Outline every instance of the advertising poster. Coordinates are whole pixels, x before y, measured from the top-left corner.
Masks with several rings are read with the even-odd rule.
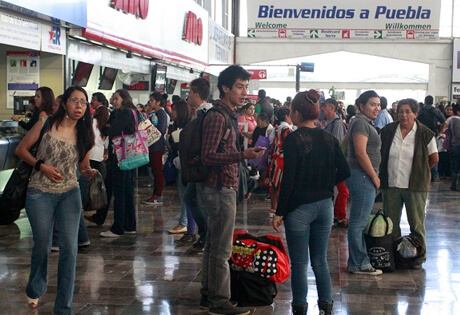
[[[28,96],[32,96],[35,94],[35,90],[39,87],[39,82],[40,56],[39,52],[13,52],[11,51],[7,53],[7,109],[14,109],[14,97]]]
[[[248,5],[248,37],[255,37],[321,39],[339,39],[346,40],[359,39],[380,40],[384,39],[413,40],[426,40],[439,38],[440,11],[441,1],[422,0],[390,1],[369,0],[365,1],[352,0],[348,1],[333,0],[326,2],[322,1],[288,0],[284,1],[274,0],[249,0]]]

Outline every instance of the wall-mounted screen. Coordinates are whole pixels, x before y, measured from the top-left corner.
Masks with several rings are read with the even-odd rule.
[[[76,65],[72,78],[72,80],[71,84],[75,86],[84,87],[86,87],[87,84],[91,74],[93,68],[93,64],[91,64],[83,62],[78,62],[77,67]]]
[[[113,86],[118,70],[113,68],[105,67],[102,75],[98,89],[103,90],[111,90]]]

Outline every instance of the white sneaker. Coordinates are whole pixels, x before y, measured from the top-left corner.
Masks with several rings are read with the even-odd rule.
[[[350,273],[357,275],[366,275],[375,276],[380,275],[383,273],[382,270],[373,268],[372,267],[364,270],[350,271]]]
[[[100,236],[110,238],[116,238],[121,237],[124,235],[119,235],[114,233],[109,230],[108,231],[102,232],[101,231]]]
[[[135,230],[133,231],[129,231],[125,230],[124,233],[126,235],[136,235],[136,231]]]

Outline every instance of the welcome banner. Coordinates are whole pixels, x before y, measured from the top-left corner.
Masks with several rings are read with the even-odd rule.
[[[439,35],[440,13],[440,1],[424,0],[390,1],[369,0],[365,1],[350,0],[346,1],[337,0],[327,1],[282,0],[248,0],[248,37],[304,38],[313,39],[370,39],[374,40],[389,39],[416,40],[438,39]]]

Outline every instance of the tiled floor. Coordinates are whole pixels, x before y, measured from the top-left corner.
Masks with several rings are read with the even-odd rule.
[[[198,308],[201,264],[201,256],[186,247],[176,247],[173,242],[176,237],[164,232],[177,224],[180,207],[175,187],[168,186],[165,193],[165,206],[156,208],[140,205],[140,201],[149,195],[150,189],[144,188],[144,179],[140,179],[136,191],[136,198],[138,214],[138,234],[117,239],[99,238],[98,233],[109,228],[108,222],[104,227],[89,227],[92,245],[80,251],[78,257],[76,287],[74,301],[74,311],[79,314],[207,314]],[[426,220],[428,249],[428,259],[422,271],[398,271],[377,277],[349,275],[346,271],[347,247],[346,229],[333,228],[328,252],[334,292],[334,314],[460,314],[460,192],[449,192],[447,182],[433,183],[430,194]],[[30,251],[33,243],[27,218],[23,215],[13,225],[0,227],[0,314],[51,314],[56,288],[56,274],[58,253],[50,253],[49,284],[47,293],[40,301],[38,309],[31,311],[26,305],[24,292],[29,271]],[[252,199],[240,206],[237,213],[237,227],[247,229],[256,235],[275,234],[269,223],[267,213],[270,204],[262,200],[264,196],[254,194]],[[253,308],[253,314],[290,314],[290,286],[288,281],[278,285],[279,293],[272,306]],[[311,272],[308,301],[310,305],[309,314],[318,314],[316,289],[313,275]],[[408,235],[408,226],[404,224],[403,233]],[[381,204],[377,203],[375,207],[380,208]]]

